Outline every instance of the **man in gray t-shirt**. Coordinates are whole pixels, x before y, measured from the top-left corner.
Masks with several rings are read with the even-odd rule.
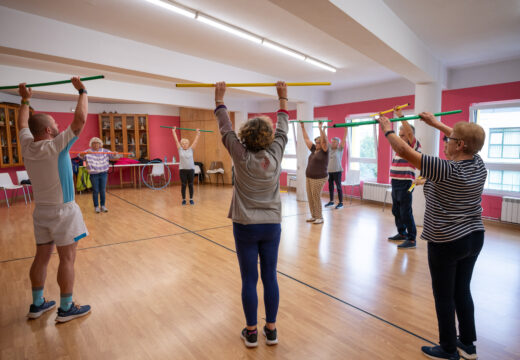
[[[335,208],[339,209],[343,207],[343,196],[341,184],[343,167],[342,169],[342,158],[346,141],[347,131],[346,127],[343,138],[335,137],[332,139],[331,144],[329,151],[328,174],[329,175],[328,182],[329,191],[330,197],[330,201],[324,207],[334,206],[334,184],[336,184],[338,195],[338,203]]]

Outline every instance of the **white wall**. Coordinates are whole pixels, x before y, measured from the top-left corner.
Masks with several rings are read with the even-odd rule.
[[[456,89],[479,86],[502,83],[520,81],[520,58],[487,64],[482,64],[471,66],[466,66],[462,68],[454,68],[449,70],[448,79],[448,89]]]

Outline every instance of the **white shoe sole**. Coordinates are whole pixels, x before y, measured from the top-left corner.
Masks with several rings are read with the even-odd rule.
[[[80,314],[69,316],[63,317],[57,316],[55,320],[56,322],[61,323],[67,322],[73,320],[77,318],[82,317],[90,313],[91,311],[91,309],[90,308],[87,312]]]
[[[478,358],[477,354],[475,354],[471,355],[466,353],[463,349],[459,348],[457,348],[458,351],[460,356],[465,359],[468,360],[477,360]]]
[[[263,334],[266,338],[266,344],[269,345],[274,345],[278,344],[278,339],[272,340],[267,339],[267,337],[265,331],[266,330],[263,330]]]
[[[36,319],[40,317],[46,312],[50,310],[51,310],[56,307],[56,304],[52,305],[54,306],[49,307],[46,309],[39,311],[41,312],[33,313],[29,312],[27,315],[27,318],[32,319]]]
[[[324,220],[322,219],[318,219],[314,221],[313,224],[323,224],[324,222]]]
[[[245,346],[249,348],[257,347],[258,346],[258,342],[252,343],[248,342],[245,337],[241,334],[241,339],[243,339]]]

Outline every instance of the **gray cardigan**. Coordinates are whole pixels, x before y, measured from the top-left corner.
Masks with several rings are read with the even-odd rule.
[[[287,111],[279,110],[277,114],[277,124],[273,143],[267,149],[256,152],[248,151],[238,138],[232,127],[227,110],[223,104],[216,108],[215,113],[218,121],[223,143],[232,157],[235,171],[235,181],[231,205],[228,217],[238,224],[262,224],[281,223],[281,203],[279,189],[279,179],[283,154],[288,140],[287,136],[289,115]]]

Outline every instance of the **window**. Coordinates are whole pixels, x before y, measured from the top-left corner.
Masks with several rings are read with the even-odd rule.
[[[485,192],[500,195],[509,195],[518,196],[520,191],[520,127],[518,126],[520,117],[520,101],[515,101],[475,104],[470,108],[471,120],[484,128],[486,135],[486,139],[480,155],[486,164],[488,171],[488,175],[485,186]]]
[[[378,132],[376,124],[372,125],[367,125],[352,127],[348,128],[348,159],[349,169],[360,171],[360,180],[365,181],[369,180],[374,181],[377,179],[377,154]],[[352,115],[346,119],[347,123],[373,120],[368,114]]]
[[[288,134],[288,144],[287,142],[282,162],[282,170],[285,170],[294,174],[297,170],[297,166],[296,143],[296,133],[297,129],[295,123],[289,123]]]

